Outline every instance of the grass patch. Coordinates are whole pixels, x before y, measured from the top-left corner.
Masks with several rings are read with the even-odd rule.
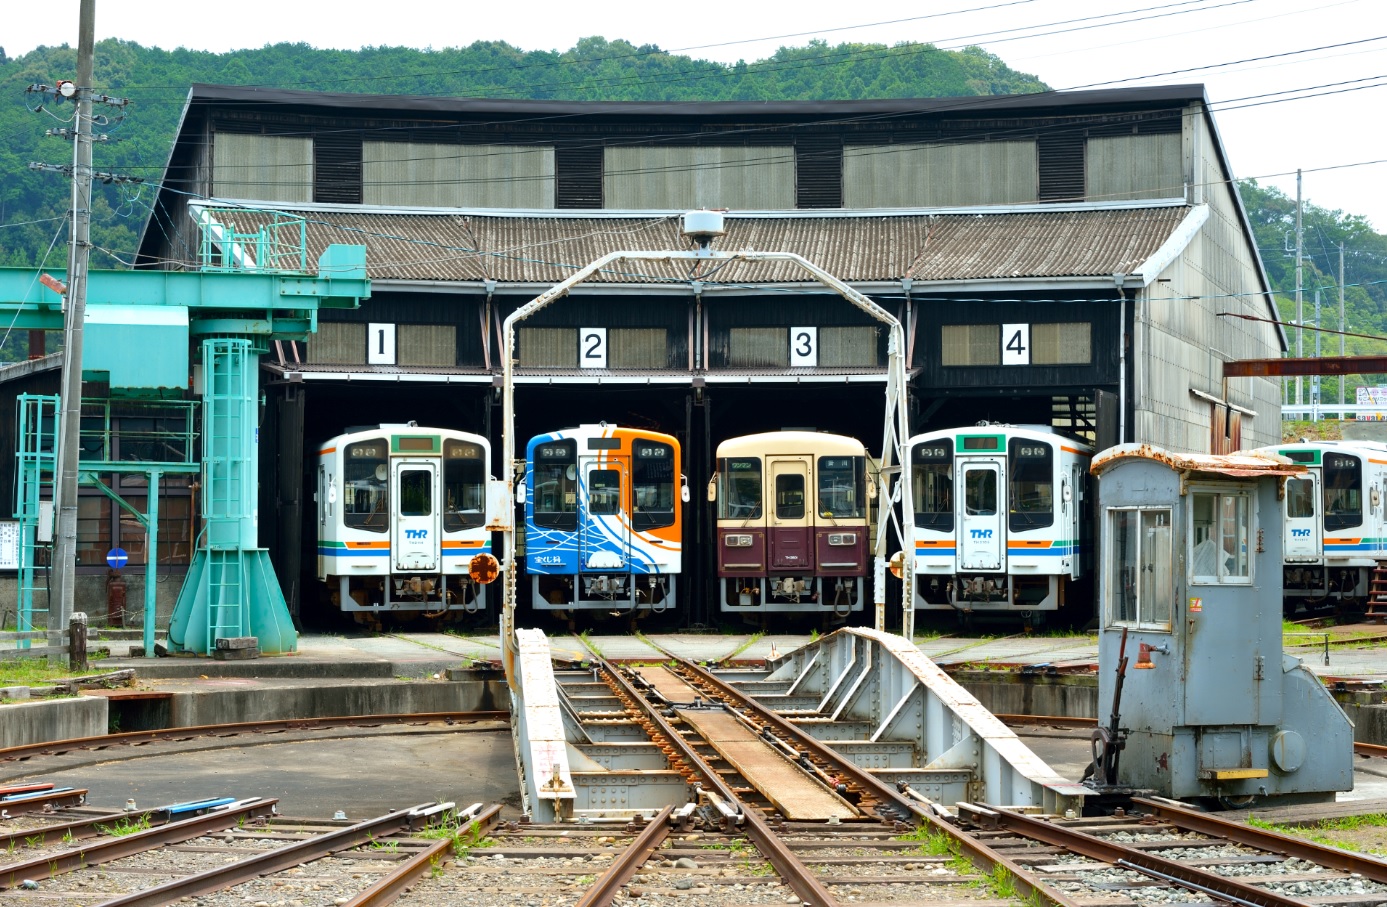
[[[950,836],[928,825],[922,825],[912,832],[895,837],[895,840],[906,842],[918,842],[916,849],[921,856],[935,856],[958,855],[957,846]]]
[[[1311,841],[1315,843],[1347,850],[1363,850],[1361,842],[1345,840],[1334,836],[1332,832],[1341,831],[1354,832],[1369,828],[1387,827],[1387,814],[1375,813],[1371,814],[1350,816],[1320,821],[1310,826],[1286,825],[1270,822],[1251,816],[1247,819],[1248,824],[1261,829]]]
[[[99,825],[95,828],[102,834],[114,837],[122,837],[148,830],[151,826],[149,814],[145,813],[135,817],[122,817],[110,825]]]
[[[578,634],[578,639],[597,659],[605,661],[605,657],[600,648],[589,638],[589,631],[585,629]]]
[[[495,845],[496,841],[484,834],[479,823],[474,820],[464,820],[459,818],[456,813],[449,812],[440,823],[431,826],[414,836],[429,839],[451,839],[453,852],[459,858],[464,858],[474,849],[488,848]]]
[[[0,661],[0,686],[42,686],[81,675],[81,672],[74,672],[63,662],[50,664],[47,658],[34,657]]]

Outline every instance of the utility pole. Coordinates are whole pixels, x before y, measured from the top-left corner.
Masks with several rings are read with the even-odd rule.
[[[62,410],[59,427],[59,481],[55,492],[57,523],[52,573],[56,582],[56,603],[49,603],[48,632],[65,628],[74,609],[77,529],[79,436],[81,419],[83,326],[90,243],[92,168],[92,145],[91,124],[94,42],[95,0],[81,0],[75,99],[77,108],[73,126],[72,212],[64,336],[64,352],[60,403]]]
[[[1339,344],[1340,348],[1339,355],[1342,359],[1346,354],[1345,345],[1346,340],[1345,307],[1344,242],[1339,243],[1339,273],[1338,282],[1339,304]],[[1338,379],[1339,383],[1339,404],[1340,408],[1339,419],[1344,420],[1343,408],[1345,403],[1345,386],[1346,376],[1341,375]]]
[[[1302,182],[1301,171],[1297,169],[1297,191],[1295,229],[1296,233],[1295,280],[1296,325],[1297,329],[1296,344],[1296,358],[1303,358],[1303,301],[1302,297],[1303,275],[1303,235],[1302,212]],[[1303,378],[1296,375],[1295,394],[1295,406],[1301,406]]]

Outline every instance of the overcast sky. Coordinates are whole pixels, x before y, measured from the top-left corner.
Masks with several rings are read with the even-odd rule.
[[[564,50],[584,36],[596,35],[724,62],[760,60],[782,45],[800,46],[812,39],[880,43],[931,42],[944,49],[980,44],[1017,70],[1034,74],[1055,89],[1203,82],[1236,176],[1277,185],[1294,198],[1296,168],[1304,170],[1304,195],[1311,203],[1367,217],[1379,231],[1387,232],[1387,144],[1382,112],[1387,105],[1387,3],[1382,0],[984,0],[878,0],[861,4],[804,0],[798,3],[660,4],[639,0],[503,3],[415,2],[397,5],[363,0],[289,3],[253,0],[201,6],[182,0],[98,0],[97,38],[117,37],[168,49],[182,47],[220,52],[281,42],[305,42],[320,48],[353,49],[369,45],[464,46],[478,40],[503,40],[522,49]],[[0,45],[12,57],[41,45],[76,44],[79,0],[47,0],[41,8],[9,9],[0,26]]]

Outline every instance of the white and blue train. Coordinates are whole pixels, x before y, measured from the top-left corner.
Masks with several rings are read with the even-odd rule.
[[[689,496],[681,471],[681,449],[676,437],[653,431],[613,426],[602,423],[538,435],[529,441],[526,452],[524,564],[532,583],[532,607],[546,611],[615,610],[632,614],[661,612],[676,605],[676,581],[682,570],[682,506]]]
[[[436,618],[481,613],[487,606],[486,588],[472,579],[468,567],[474,557],[491,551],[491,533],[486,528],[486,499],[490,457],[490,443],[481,435],[406,423],[352,431],[328,440],[319,451],[316,493],[318,529],[317,577],[325,583],[335,605],[363,622],[380,613],[426,613]]]

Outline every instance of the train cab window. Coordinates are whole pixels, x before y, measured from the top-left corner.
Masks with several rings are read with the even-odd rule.
[[[965,473],[965,507],[968,515],[977,516],[988,516],[997,514],[997,472],[992,469],[967,469]]]
[[[632,446],[632,478],[633,502],[632,525],[635,530],[641,531],[673,525],[675,513],[675,482],[674,451],[672,445],[636,439]]]
[[[412,517],[429,516],[432,512],[432,471],[424,469],[406,469],[400,471],[399,484],[399,511],[401,516]]]
[[[780,474],[775,477],[776,513],[777,519],[802,519],[805,514],[805,482],[803,474]]]
[[[576,443],[570,440],[538,444],[533,451],[533,521],[537,527],[573,531],[577,529],[577,482]]]
[[[387,441],[382,438],[350,444],[346,451],[343,467],[343,522],[347,527],[385,534],[390,528],[388,490],[389,463]]]
[[[1299,479],[1294,478],[1286,480],[1285,507],[1287,518],[1311,518],[1315,516],[1314,482],[1310,479]]]
[[[1250,582],[1250,563],[1248,549],[1250,499],[1247,495],[1197,492],[1190,495],[1190,552],[1189,559],[1190,581],[1194,584],[1245,583]]]
[[[864,516],[865,492],[865,457],[820,457],[818,461],[818,509],[820,514],[835,519],[859,519]]]
[[[484,447],[474,442],[445,440],[443,468],[443,529],[450,532],[479,527],[485,524],[486,463]]]
[[[620,470],[602,468],[588,470],[588,513],[595,515],[613,515],[620,513]]]
[[[1054,457],[1052,444],[1026,439],[1014,438],[1009,441],[1009,528],[1013,531],[1025,531],[1051,526],[1054,522]]]
[[[950,533],[955,526],[952,497],[954,484],[953,469],[953,441],[945,439],[917,444],[911,451],[911,485],[916,527]]]
[[[1110,509],[1108,520],[1108,549],[1111,553],[1106,562],[1106,611],[1109,625],[1127,625],[1144,629],[1170,630],[1174,595],[1172,548],[1172,514],[1169,508],[1147,509]]]
[[[752,457],[722,458],[718,461],[718,519],[756,519],[762,517],[762,470],[760,458]]]
[[[1322,463],[1322,472],[1324,500],[1324,528],[1326,532],[1335,531],[1362,525],[1362,463],[1357,457],[1340,454],[1325,454]]]

